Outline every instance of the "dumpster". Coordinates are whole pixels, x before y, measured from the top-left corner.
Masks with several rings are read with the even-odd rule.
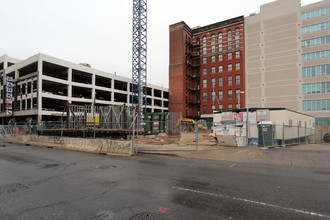
[[[157,134],[166,132],[167,114],[168,113],[146,113],[145,116],[145,123],[144,130],[146,134]]]

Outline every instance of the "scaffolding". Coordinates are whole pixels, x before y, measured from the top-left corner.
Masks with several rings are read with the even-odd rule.
[[[136,107],[132,107],[124,105],[95,106],[93,105],[83,105],[67,104],[67,110],[66,129],[94,129],[117,130],[132,130],[136,125],[135,121],[137,114]]]

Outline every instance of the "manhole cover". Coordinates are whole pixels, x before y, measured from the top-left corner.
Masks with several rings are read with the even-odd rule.
[[[146,213],[140,213],[135,215],[130,218],[130,220],[167,220],[169,219],[165,216],[157,213],[144,212]]]
[[[115,165],[98,165],[97,168],[100,169],[104,169],[117,168],[117,166]]]

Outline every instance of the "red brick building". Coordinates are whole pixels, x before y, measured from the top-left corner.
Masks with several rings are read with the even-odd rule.
[[[169,112],[182,112],[182,117],[197,118],[204,114],[210,114],[214,111],[218,111],[241,108],[245,107],[245,101],[243,93],[245,91],[244,82],[244,16],[235,18],[202,27],[191,28],[183,21],[170,26],[170,50],[169,81]]]

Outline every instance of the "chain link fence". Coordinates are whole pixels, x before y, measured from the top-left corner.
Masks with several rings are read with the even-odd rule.
[[[325,134],[330,134],[330,129],[326,126],[315,129],[302,126],[290,126],[282,124],[271,124],[267,125],[253,124],[238,124],[233,123],[226,125],[222,125],[216,124],[202,120],[195,121],[183,120],[180,113],[157,113],[164,115],[165,120],[148,120],[145,118],[144,124],[140,129],[136,123],[135,110],[119,108],[115,109],[107,108],[100,108],[94,113],[98,118],[93,117],[89,119],[91,112],[87,109],[83,109],[82,113],[77,114],[78,110],[72,112],[71,120],[66,120],[55,122],[47,122],[37,123],[33,122],[21,123],[16,123],[9,125],[0,125],[0,139],[4,139],[6,135],[10,134],[21,135],[41,135],[94,138],[109,138],[131,140],[133,135],[148,135],[148,129],[152,131],[150,134],[165,135],[179,136],[183,133],[189,133],[196,134],[196,132],[201,132],[209,135],[212,134],[216,139],[218,145],[233,146],[237,146],[237,141],[240,141],[241,146],[246,146],[250,145],[270,147],[291,145],[309,143],[314,143],[318,144],[325,143],[324,138]],[[232,142],[225,142],[230,139]],[[216,132],[221,130],[221,134]],[[150,127],[147,129],[148,123]],[[246,133],[248,138],[246,141]],[[198,134],[194,136],[198,138]],[[193,142],[199,141],[197,139]]]

